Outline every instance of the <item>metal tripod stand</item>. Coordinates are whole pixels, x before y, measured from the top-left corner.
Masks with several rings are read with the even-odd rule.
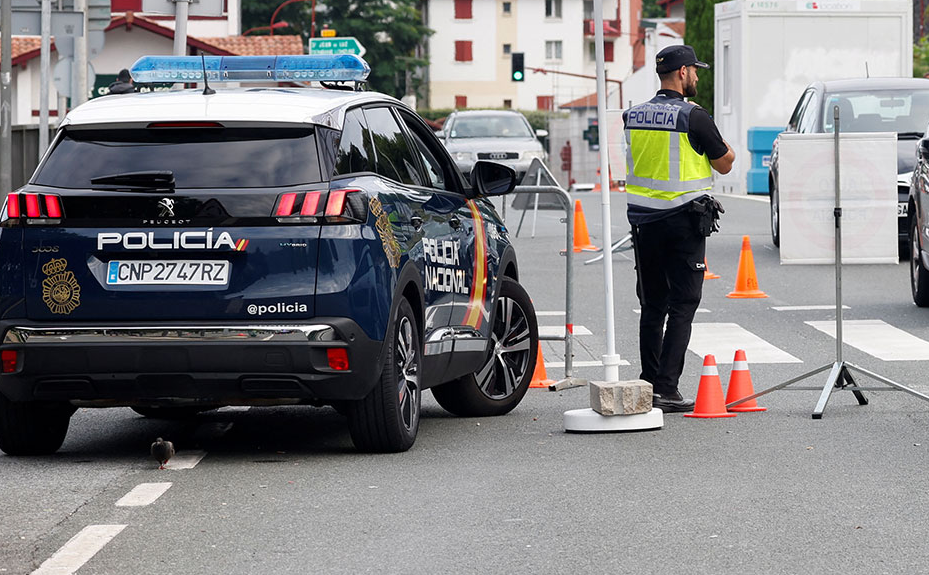
[[[834,119],[834,129],[835,199],[834,208],[835,232],[836,319],[836,360],[807,373],[726,405],[732,407],[793,384],[830,369],[827,379],[812,415],[812,419],[821,419],[828,400],[834,391],[851,391],[862,406],[869,402],[862,391],[902,391],[929,401],[929,396],[843,360],[842,303],[842,211],[840,203],[840,182],[839,109],[836,105],[833,109]],[[886,385],[885,387],[866,388],[860,387],[852,376],[853,371],[869,377]],[[795,390],[816,390],[821,389],[814,387],[794,387]],[[918,257],[917,253],[910,257]]]

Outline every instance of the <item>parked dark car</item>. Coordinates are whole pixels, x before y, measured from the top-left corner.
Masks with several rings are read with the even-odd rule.
[[[910,182],[916,158],[915,149],[917,140],[923,136],[929,117],[929,79],[913,78],[864,78],[811,83],[803,92],[788,122],[785,133],[833,133],[833,107],[837,105],[840,111],[840,131],[845,132],[896,132],[898,136],[898,189],[898,233],[901,255],[908,253],[908,202]],[[776,247],[780,245],[778,171],[778,143],[776,139],[771,154],[769,182],[772,241]]]
[[[225,405],[330,404],[347,416],[352,441],[362,451],[396,452],[411,448],[417,435],[422,391],[431,388],[438,403],[455,415],[499,415],[514,409],[528,389],[536,359],[538,332],[533,304],[520,284],[515,251],[489,197],[509,193],[517,182],[511,167],[477,161],[468,184],[443,146],[416,112],[392,97],[357,89],[369,68],[357,57],[272,57],[143,58],[131,70],[136,81],[197,81],[201,69],[243,82],[253,75],[272,86],[207,90],[196,89],[102,97],[77,108],[65,118],[45,158],[27,184],[7,196],[0,223],[0,449],[11,455],[50,453],[61,447],[75,408],[127,406],[148,417],[181,417]],[[277,87],[276,81],[325,77],[325,87]]]

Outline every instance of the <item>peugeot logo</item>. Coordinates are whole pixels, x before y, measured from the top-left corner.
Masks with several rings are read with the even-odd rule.
[[[162,198],[158,203],[158,207],[162,209],[159,214],[159,217],[175,217],[174,208],[174,200],[169,198]]]

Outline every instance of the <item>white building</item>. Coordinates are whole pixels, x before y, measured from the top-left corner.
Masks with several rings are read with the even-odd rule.
[[[503,108],[557,110],[558,106],[596,92],[593,0],[440,0],[427,3],[427,25],[436,32],[429,39],[429,100],[427,106],[433,108]],[[640,15],[641,0],[603,0],[606,72],[608,79],[625,80],[634,70],[636,51],[641,61]],[[511,57],[512,53],[524,53],[525,82],[511,81]],[[619,89],[612,83],[610,107],[619,105]]]

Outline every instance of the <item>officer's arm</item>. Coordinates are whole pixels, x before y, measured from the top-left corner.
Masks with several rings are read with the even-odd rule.
[[[734,152],[730,145],[726,141],[727,152],[722,156],[716,159],[711,159],[710,163],[713,168],[714,169],[721,174],[727,174],[731,171],[735,158]]]

